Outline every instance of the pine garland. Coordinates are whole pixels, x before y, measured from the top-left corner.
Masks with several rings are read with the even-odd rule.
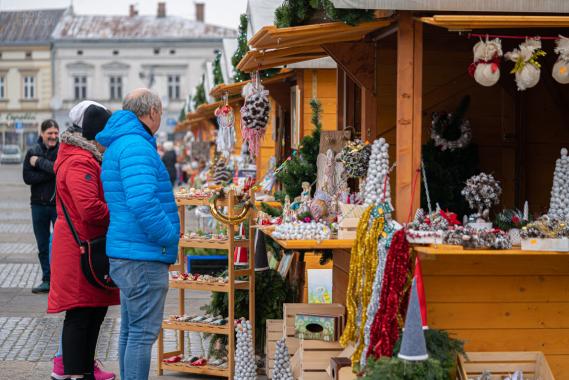
[[[275,11],[275,17],[274,24],[279,28],[303,25],[307,24],[317,11],[323,11],[324,15],[324,21],[340,21],[352,26],[364,22],[373,20],[374,10],[348,9],[336,9],[331,0],[285,0]]]
[[[280,172],[276,174],[276,178],[283,186],[285,193],[293,199],[301,194],[302,190],[302,182],[307,182],[312,183],[316,180],[317,168],[316,163],[319,150],[320,136],[322,127],[320,117],[322,111],[320,101],[316,99],[312,99],[310,103],[312,110],[312,116],[311,121],[314,126],[312,134],[304,137],[301,142],[298,154],[294,155]]]
[[[238,30],[238,38],[237,36],[238,45],[237,49],[232,57],[232,62],[234,73],[233,78],[235,82],[239,82],[244,81],[250,79],[250,75],[237,69],[237,66],[242,59],[249,50],[247,38],[247,34],[248,20],[246,14],[241,14],[240,19],[240,24]]]
[[[406,361],[396,358],[391,358],[383,357],[378,360],[371,358],[368,361],[364,374],[361,378],[363,380],[382,380],[386,379],[409,380],[448,380],[448,373],[445,372],[437,360],[431,359],[416,362]]]
[[[202,81],[197,85],[193,99],[194,112],[201,105],[206,103],[207,102],[204,85],[205,77],[206,76],[202,75]]]
[[[178,118],[178,122],[181,122],[185,121],[186,117],[186,113],[185,108],[187,107],[183,106],[181,110]]]
[[[261,211],[267,214],[272,217],[278,217],[282,215],[283,211],[282,207],[274,207],[268,204],[269,203],[262,202],[261,205]]]
[[[224,80],[221,67],[221,56],[222,54],[220,50],[215,50],[215,57],[213,63],[213,73],[214,85],[216,86],[224,83]]]

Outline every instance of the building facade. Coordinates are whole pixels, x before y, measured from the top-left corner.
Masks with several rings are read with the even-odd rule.
[[[201,80],[202,64],[214,57],[214,50],[222,48],[222,38],[236,36],[234,30],[203,23],[203,10],[196,12],[198,20],[191,20],[174,16],[167,16],[164,3],[159,3],[157,16],[140,16],[131,8],[130,16],[91,16],[66,13],[52,35],[53,46],[52,50],[54,66],[54,116],[62,125],[69,125],[67,115],[70,108],[83,99],[98,101],[113,110],[120,109],[123,97],[131,90],[141,87],[151,88],[161,96],[164,108],[161,132],[172,133],[187,96]]]
[[[52,75],[52,61],[50,40],[52,32],[65,12],[65,8],[57,10],[25,11],[0,12],[0,145],[9,144],[16,144],[24,148],[35,143],[41,121],[52,117],[52,109],[51,104],[53,88]]]

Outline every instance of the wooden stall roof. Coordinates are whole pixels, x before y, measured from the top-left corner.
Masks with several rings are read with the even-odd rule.
[[[366,35],[372,31],[386,26],[391,23],[391,19],[386,19],[362,23],[355,26],[351,26],[341,22],[337,22],[317,24],[284,28],[278,28],[273,25],[263,27],[248,42],[251,47],[258,50],[275,49],[287,47],[291,48],[310,45],[319,45],[324,43],[352,41],[361,39]]]
[[[218,101],[211,103],[205,103],[201,105],[193,112],[189,113],[184,121],[177,124],[175,128],[175,132],[179,132],[187,130],[197,123],[213,118],[215,110],[220,106],[223,105],[223,101]],[[242,100],[242,97],[234,97],[229,99],[229,104],[233,104]]]
[[[552,28],[569,27],[569,16],[550,16],[520,15],[435,15],[431,17],[420,17],[421,21],[428,24],[445,28],[452,31],[465,31],[477,29],[495,29],[518,28]]]
[[[275,67],[293,63],[325,57],[327,54],[322,47],[323,44],[361,40],[372,31],[387,26],[391,23],[392,19],[383,19],[351,26],[338,22],[283,28],[277,28],[273,26],[265,26],[254,35],[248,43],[253,49],[246,54],[238,65],[239,70],[247,72]]]
[[[210,95],[216,98],[221,98],[226,91],[229,97],[240,95],[244,86],[251,81],[247,80],[245,81],[228,84],[222,84],[218,85],[211,90]],[[294,72],[289,69],[282,69],[280,72],[269,78],[262,79],[262,83],[266,85],[267,84],[275,83],[279,81],[293,76]]]

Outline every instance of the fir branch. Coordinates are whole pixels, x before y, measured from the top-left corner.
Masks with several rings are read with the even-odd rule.
[[[221,56],[222,54],[220,50],[216,50],[215,53],[215,57],[212,65],[214,84],[215,85],[223,84],[224,82],[221,65]]]
[[[262,202],[261,205],[261,211],[267,214],[272,217],[278,217],[282,215],[282,207],[274,207],[268,204],[269,203]]]
[[[202,75],[202,81],[197,85],[193,99],[194,111],[201,105],[206,103],[207,102],[204,85],[205,77],[206,76]]]

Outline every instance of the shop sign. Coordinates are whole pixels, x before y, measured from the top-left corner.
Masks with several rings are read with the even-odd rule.
[[[15,113],[7,112],[5,113],[0,113],[0,123],[14,123],[18,121],[23,122],[37,122],[37,114],[32,112],[23,112]]]

